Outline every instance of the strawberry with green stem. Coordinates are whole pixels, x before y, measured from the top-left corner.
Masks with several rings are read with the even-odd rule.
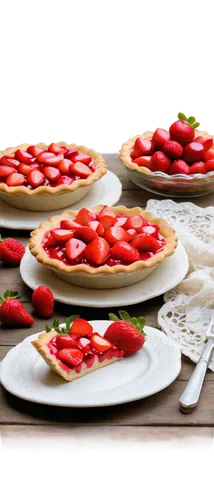
[[[111,342],[118,348],[124,352],[124,355],[130,355],[136,352],[142,348],[144,344],[146,335],[144,331],[145,322],[145,318],[142,316],[137,318],[135,317],[132,318],[126,311],[118,310],[119,318],[116,314],[112,313],[109,314],[109,319],[113,322],[107,329],[104,335],[105,339]]]

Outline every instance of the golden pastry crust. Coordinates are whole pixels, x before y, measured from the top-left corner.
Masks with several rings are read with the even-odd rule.
[[[173,254],[177,246],[178,239],[175,230],[170,226],[166,220],[158,217],[156,217],[149,212],[143,211],[140,207],[136,207],[129,209],[124,206],[117,206],[112,208],[116,214],[120,214],[128,216],[139,214],[140,215],[151,223],[159,225],[161,234],[166,238],[166,244],[162,251],[154,255],[146,261],[141,260],[128,265],[119,264],[111,267],[106,264],[97,268],[91,267],[85,264],[81,264],[69,266],[58,260],[49,258],[42,246],[42,243],[45,233],[54,228],[59,227],[60,221],[67,218],[71,218],[76,216],[78,212],[77,211],[69,210],[64,211],[61,215],[55,216],[44,222],[35,230],[31,234],[29,245],[29,249],[39,262],[49,267],[68,273],[87,273],[87,275],[107,274],[128,273],[139,270],[153,267],[160,263],[167,257]],[[103,206],[101,205],[89,210],[95,213],[99,213]]]
[[[131,170],[146,174],[148,175],[152,173],[150,169],[144,166],[139,166],[135,163],[132,160],[130,155],[133,149],[136,139],[140,137],[146,139],[152,139],[153,134],[154,133],[150,131],[146,131],[145,133],[141,135],[137,135],[130,139],[122,145],[122,147],[120,151],[120,158],[124,165]],[[202,136],[208,138],[212,138],[214,141],[214,134],[213,136],[209,135],[206,131],[200,131],[196,130],[195,132],[195,136]]]
[[[68,144],[65,142],[59,142],[55,144],[59,146],[64,146],[69,149],[75,149],[88,155],[92,157],[96,169],[88,178],[84,179],[75,180],[71,185],[63,184],[55,187],[45,186],[40,186],[34,189],[31,189],[25,186],[8,186],[4,183],[0,183],[0,192],[11,194],[15,193],[24,194],[31,196],[35,196],[39,194],[55,194],[64,191],[71,192],[76,190],[81,187],[89,186],[106,174],[107,169],[107,165],[104,159],[101,154],[92,149],[88,149],[87,147],[82,145],[78,146],[75,144]],[[19,146],[15,147],[10,147],[0,152],[0,158],[5,155],[13,154],[17,149],[25,150],[32,144],[26,144],[24,143]],[[46,149],[48,148],[48,145],[39,142],[36,146]]]
[[[83,361],[83,369],[79,374],[71,368],[70,372],[66,372],[60,365],[59,361],[56,357],[52,355],[48,347],[48,343],[55,337],[60,334],[55,331],[56,330],[52,330],[48,333],[44,332],[40,334],[37,340],[31,342],[34,347],[53,371],[54,371],[67,381],[72,381],[105,366],[120,360],[121,358],[114,357],[109,360],[106,360],[101,363],[95,359],[95,361],[91,368],[87,368],[87,367]]]

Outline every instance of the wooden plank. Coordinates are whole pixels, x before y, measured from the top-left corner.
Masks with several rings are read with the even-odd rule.
[[[8,393],[2,388],[1,391],[1,424],[31,424],[35,425],[44,424],[48,425],[65,422],[70,425],[101,425],[164,426],[197,426],[214,427],[214,386],[213,381],[209,381],[205,382],[198,407],[190,414],[182,414],[179,409],[178,402],[187,382],[177,380],[166,389],[146,399],[123,405],[117,405],[112,407],[92,408],[88,409],[56,407],[37,404],[22,400]]]
[[[183,444],[186,448],[186,439],[188,439],[188,445],[197,443],[197,449],[200,444],[212,447],[213,435],[213,429],[208,427],[196,427],[192,428],[182,427],[143,427],[115,426],[91,427],[81,426],[73,428],[69,426],[60,424],[56,426],[40,425],[36,426],[26,425],[8,425],[2,426],[1,434],[2,444],[4,448],[11,446],[14,451],[14,447],[32,445],[36,447],[44,446],[44,440],[50,441],[51,446],[57,445],[57,450],[70,451],[72,447],[78,444],[78,451],[80,446],[91,446],[92,441],[94,446],[119,446],[125,442],[127,446],[133,443],[140,446],[147,443],[155,442],[156,446],[160,445],[164,442],[170,442],[171,446],[175,447],[175,441],[179,441],[179,445]]]

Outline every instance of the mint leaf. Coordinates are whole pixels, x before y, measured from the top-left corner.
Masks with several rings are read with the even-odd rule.
[[[192,125],[195,130],[197,128],[201,125],[199,124],[201,123],[197,122]]]
[[[190,116],[187,121],[188,121],[189,124],[192,125],[196,122],[196,118],[194,116]]]
[[[111,313],[109,313],[109,319],[112,321],[117,321],[120,319],[115,315],[117,314]]]
[[[178,112],[178,116],[179,120],[182,120],[187,121],[187,118],[184,114],[180,112],[179,114]]]

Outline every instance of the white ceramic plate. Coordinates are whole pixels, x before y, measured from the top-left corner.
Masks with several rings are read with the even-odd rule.
[[[31,341],[37,339],[38,333],[26,338],[22,343],[11,349],[4,359],[1,364],[1,381],[6,390],[23,399],[44,404],[69,407],[90,407],[116,405],[144,398],[162,390],[172,383],[179,374],[181,367],[181,353],[179,347],[161,331],[150,327],[145,327],[147,339],[143,348],[135,354],[72,382],[66,382],[49,368],[33,347]],[[95,330],[103,335],[111,321],[92,321],[91,323]]]
[[[11,206],[2,200],[0,200],[1,204],[0,217],[0,226],[4,228],[23,230],[31,230],[36,228],[44,221],[53,216],[61,213],[67,209],[77,210],[83,207],[91,208],[94,206],[101,204],[112,206],[118,202],[122,192],[122,186],[118,177],[110,171],[107,171],[106,175],[102,177],[99,181],[92,185],[87,195],[78,202],[71,206],[56,211],[36,212],[19,209]]]
[[[183,280],[188,270],[188,258],[183,246],[179,243],[175,253],[158,266],[148,277],[139,283],[118,289],[100,290],[83,288],[66,283],[55,275],[52,271],[41,264],[32,256],[28,248],[21,262],[20,269],[22,280],[33,290],[42,285],[49,287],[53,292],[55,300],[71,305],[100,308],[103,307],[115,307],[136,304],[160,295],[171,289]]]

